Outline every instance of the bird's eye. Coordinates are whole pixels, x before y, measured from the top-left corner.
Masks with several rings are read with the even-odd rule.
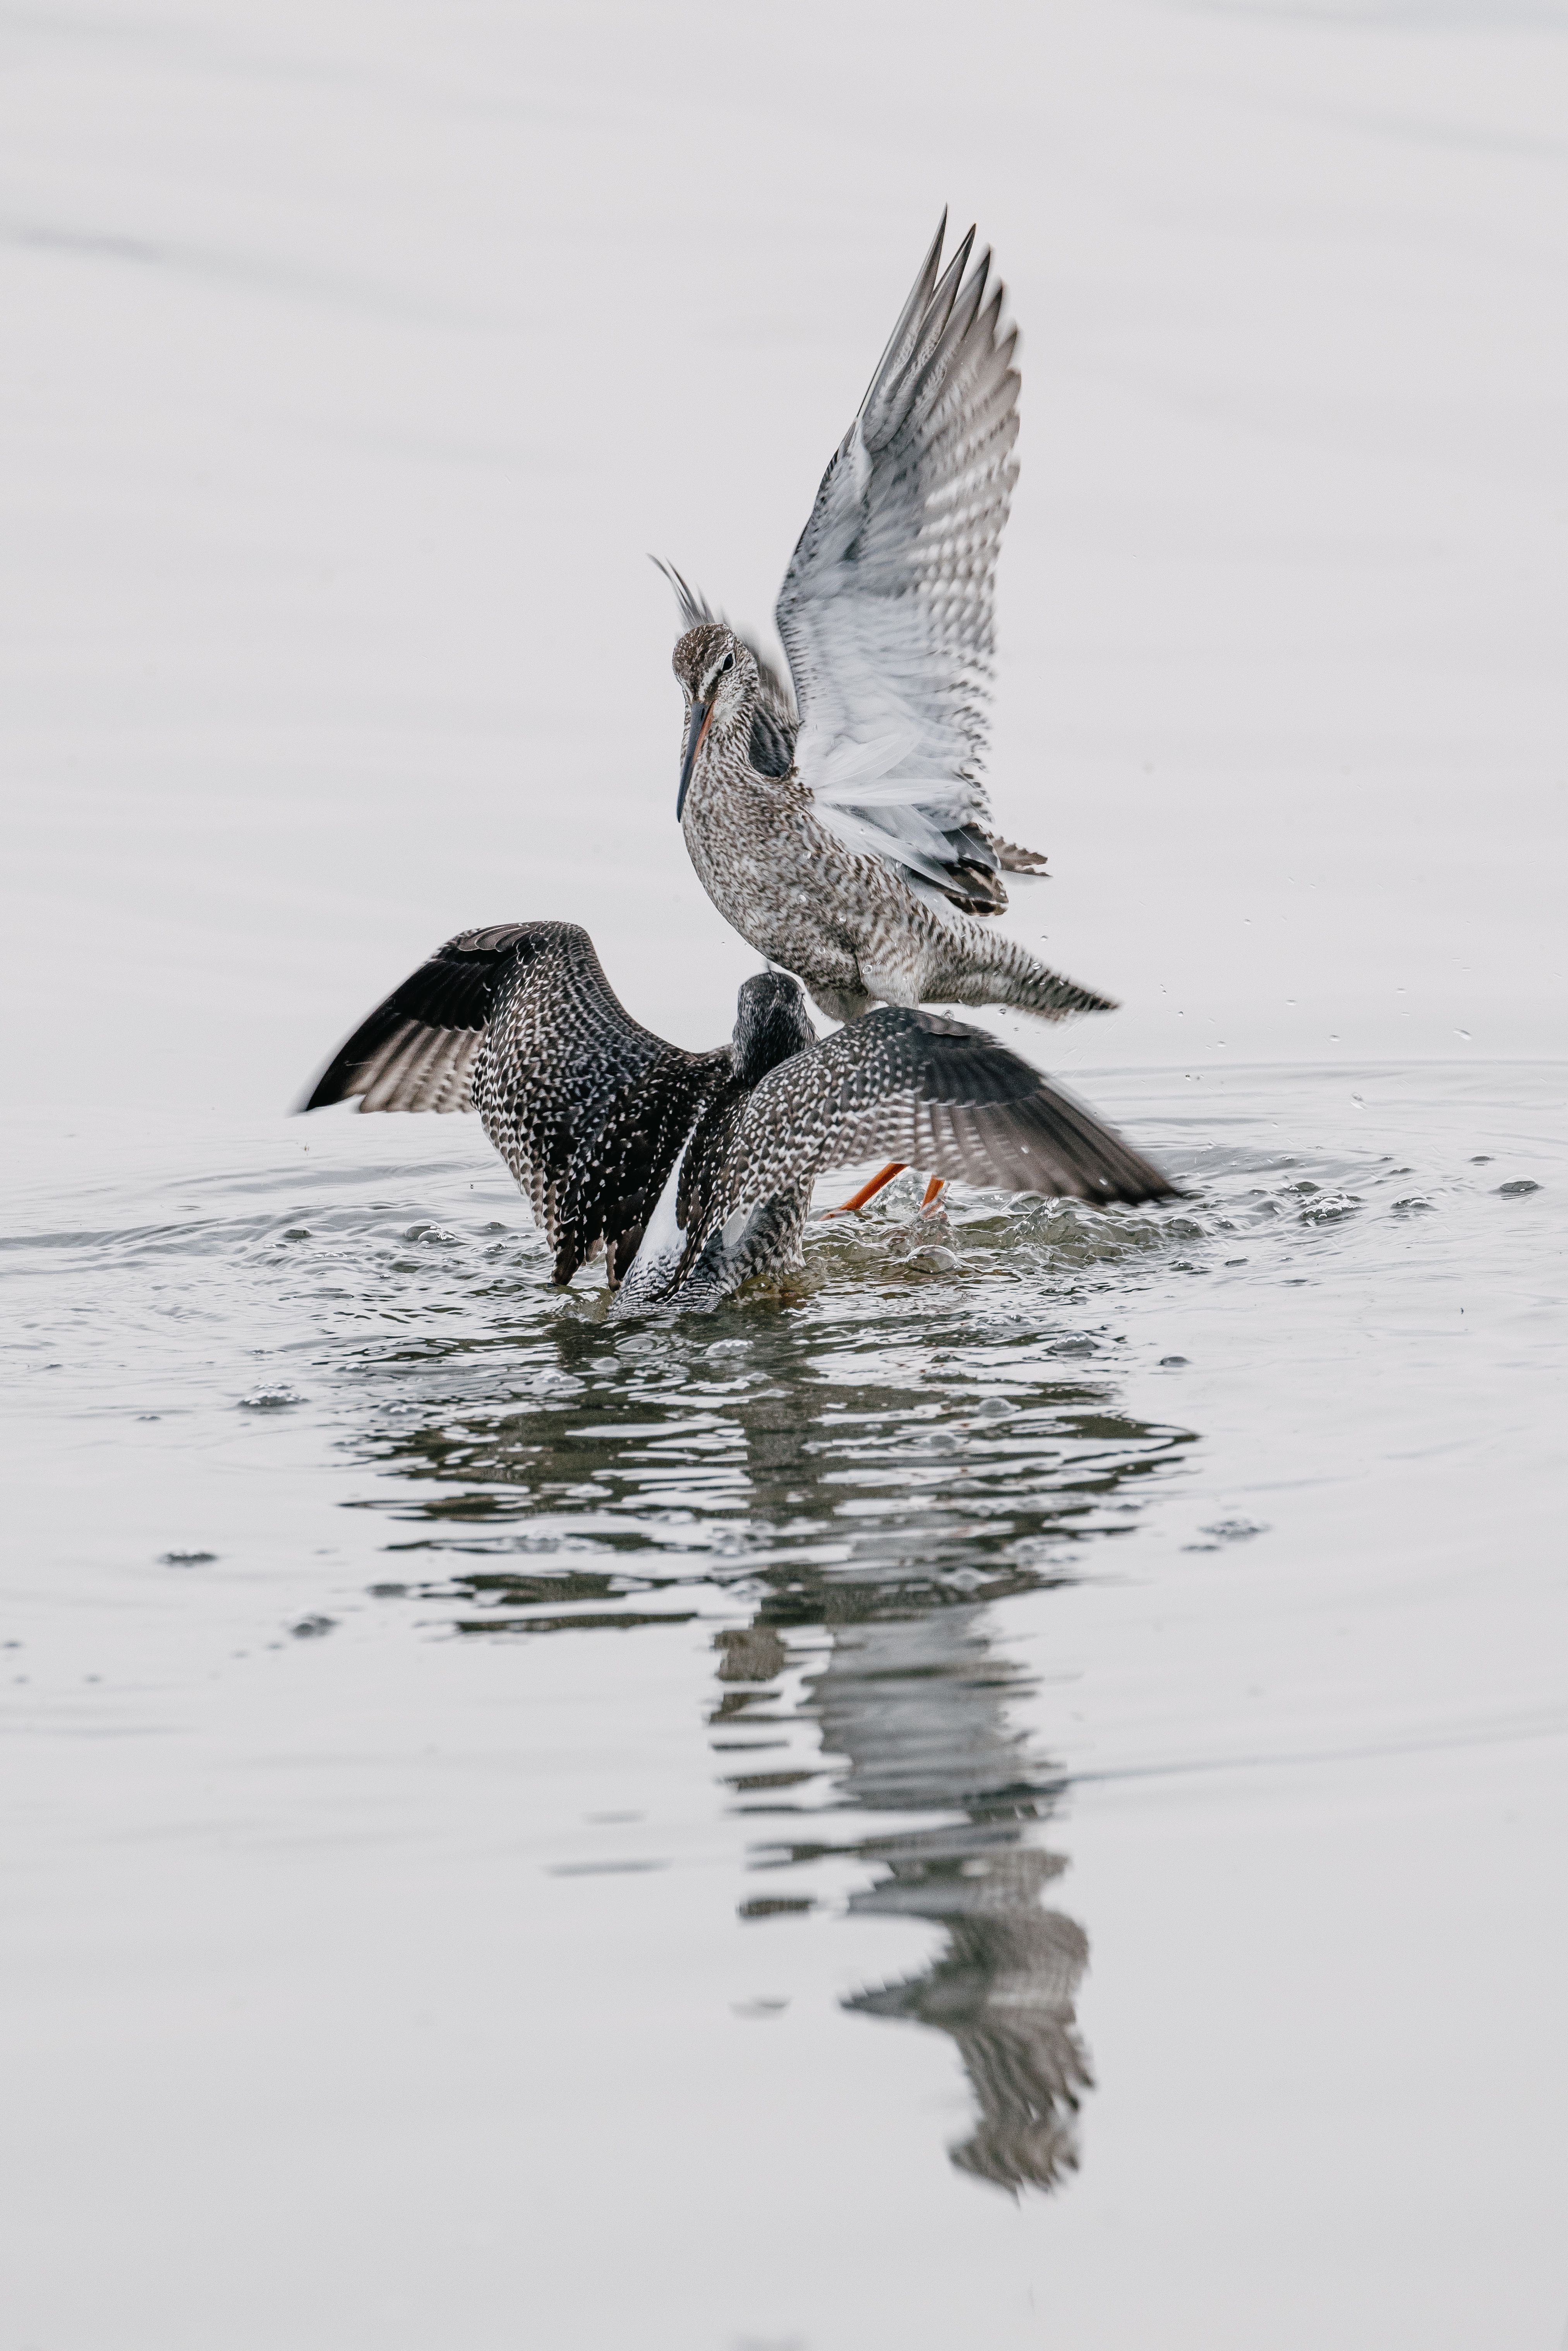
[[[727,672],[733,669],[735,657],[732,651],[726,654],[720,665],[721,672]]]

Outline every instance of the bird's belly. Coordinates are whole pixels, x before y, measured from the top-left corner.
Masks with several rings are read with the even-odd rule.
[[[759,860],[726,868],[709,885],[709,893],[721,914],[757,951],[774,963],[806,978],[820,977],[843,987],[856,985],[853,944],[841,935],[831,899],[798,874],[781,875],[773,862]]]
[[[689,1134],[679,1153],[647,1223],[644,1233],[622,1281],[622,1289],[637,1296],[657,1291],[673,1278],[685,1249],[686,1235],[677,1220],[681,1176],[690,1143]]]

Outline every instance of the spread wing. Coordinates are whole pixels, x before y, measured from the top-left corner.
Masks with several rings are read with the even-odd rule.
[[[970,266],[973,228],[942,272],[946,214],[854,422],[829,466],[785,578],[775,613],[801,715],[796,763],[824,819],[860,852],[873,851],[925,887],[978,913],[1006,904],[997,871],[1040,871],[1044,860],[994,839],[981,778],[993,651],[994,569],[1015,478],[1019,378],[1013,363],[1017,329],[1001,328],[1004,287],[989,283],[990,255]]]
[[[341,1045],[296,1109],[306,1113],[357,1097],[361,1111],[472,1112],[472,1070],[487,1027],[497,984],[514,969],[518,946],[540,926],[511,925],[465,933],[446,943],[380,1005]]]
[[[697,1056],[668,1044],[631,1019],[611,988],[587,934],[572,924],[536,923],[491,926],[450,940],[383,1002],[339,1050],[300,1107],[308,1111],[358,1096],[361,1110],[482,1110],[487,1133],[507,1164],[556,1249],[555,1280],[561,1284],[604,1246],[612,1284],[635,1254],[644,1225],[704,1100],[733,1074],[729,1050]]]
[[[887,1007],[847,1026],[774,1070],[755,1091],[742,1113],[706,1221],[711,1231],[746,1204],[764,1202],[809,1174],[869,1158],[898,1159],[926,1173],[997,1189],[1130,1204],[1172,1196],[1175,1189],[1159,1170],[1039,1071],[985,1031],[924,1011]]]

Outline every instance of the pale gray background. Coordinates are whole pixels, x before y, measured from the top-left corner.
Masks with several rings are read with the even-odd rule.
[[[439,937],[475,921],[543,914],[584,919],[639,1014],[696,1045],[722,1035],[750,956],[707,908],[672,820],[679,718],[670,601],[643,552],[666,553],[739,618],[765,623],[785,560],[943,202],[993,242],[1024,331],[1022,474],[1002,567],[994,794],[1000,823],[1051,852],[1056,879],[1020,899],[1019,929],[1126,1007],[1065,1040],[1079,1065],[1532,1054],[1561,1048],[1568,280],[1565,20],[1558,8],[1083,5],[696,7],[181,5],[13,11],[4,20],[4,662],[11,872],[4,943],[14,1106],[131,1109],[270,1113],[341,1029]]]

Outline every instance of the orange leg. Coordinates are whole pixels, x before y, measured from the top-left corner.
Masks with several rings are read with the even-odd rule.
[[[840,1207],[824,1211],[821,1220],[859,1210],[904,1169],[906,1163],[893,1162],[888,1164]]]
[[[933,1176],[929,1180],[922,1203],[921,1213],[931,1212],[936,1207],[941,1193],[945,1187],[945,1179]]]

